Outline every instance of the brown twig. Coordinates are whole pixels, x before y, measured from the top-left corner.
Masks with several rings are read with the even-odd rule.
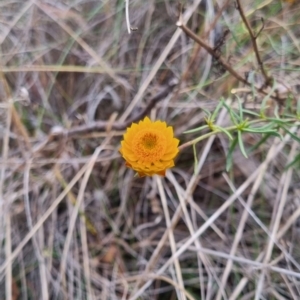
[[[195,68],[195,63],[198,56],[199,52],[201,49],[201,45],[197,44],[197,46],[195,50],[194,48],[193,54],[188,65],[183,73],[183,74],[181,77],[181,81],[185,81],[186,80],[189,73],[191,73],[191,68]],[[210,25],[209,28],[202,38],[206,39],[209,35],[212,29],[214,29],[223,12],[229,4],[230,0],[226,0],[222,6],[219,9],[213,21]]]
[[[198,36],[183,23],[182,12],[180,9],[179,19],[176,25],[183,30],[183,32],[191,38],[197,43],[201,46],[213,57],[233,76],[239,81],[248,86],[252,86],[252,84],[246,79],[233,69],[231,65],[222,57],[220,52],[219,51],[214,49]],[[258,92],[264,94],[262,95],[267,95],[268,93],[264,91],[264,86],[259,88],[255,86],[254,85],[254,89]],[[279,96],[275,95],[276,96],[272,95],[269,97],[276,101],[280,104],[282,100]]]
[[[240,81],[244,83],[245,84],[250,86],[250,83],[233,69],[221,55],[218,51],[216,51],[198,36],[184,24],[182,18],[182,14],[180,13],[179,21],[175,24],[180,28],[190,37],[196,42],[200,45],[212,56],[219,61],[220,64],[231,74]]]
[[[236,0],[236,6],[245,25],[249,33],[253,47],[256,57],[258,64],[263,75],[265,79],[265,85],[267,86],[271,86],[272,84],[272,77],[268,76],[266,72],[264,67],[263,62],[260,56],[257,44],[257,38],[263,29],[264,27],[264,23],[262,18],[263,25],[257,34],[255,36],[254,32],[253,32],[249,22],[246,17],[241,4],[240,1],[241,0]]]

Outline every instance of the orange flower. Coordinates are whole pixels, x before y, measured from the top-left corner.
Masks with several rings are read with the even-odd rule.
[[[149,176],[156,174],[164,176],[166,169],[174,166],[174,159],[178,153],[178,149],[179,139],[174,138],[173,129],[170,125],[168,128],[166,122],[158,121],[153,122],[146,116],[143,121],[142,119],[138,124],[132,123],[131,127],[128,127],[124,135],[124,138],[121,142],[120,152],[126,161],[126,165],[136,171],[140,177]]]

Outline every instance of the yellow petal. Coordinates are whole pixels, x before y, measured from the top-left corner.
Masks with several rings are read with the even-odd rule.
[[[174,159],[178,153],[178,148],[179,140],[174,137],[174,132],[172,126],[167,126],[166,122],[158,120],[153,122],[147,117],[137,123],[139,124],[134,123],[128,128],[124,134],[123,140],[121,143],[121,147],[119,150],[123,157],[126,161],[126,165],[136,171],[141,176],[151,176],[156,174],[164,176],[166,169],[174,166]]]

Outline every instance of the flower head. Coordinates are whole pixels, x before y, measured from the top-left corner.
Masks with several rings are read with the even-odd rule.
[[[126,165],[136,171],[140,177],[145,176],[150,176],[157,174],[164,176],[166,169],[174,166],[174,159],[178,152],[179,139],[174,138],[173,128],[171,126],[167,126],[166,122],[158,121],[153,122],[146,116],[143,121],[142,119],[138,124],[134,123],[128,128],[124,135],[124,138],[121,142],[120,152],[126,161]]]

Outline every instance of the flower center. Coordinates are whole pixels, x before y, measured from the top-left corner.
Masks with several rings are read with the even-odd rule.
[[[158,161],[164,154],[166,149],[166,138],[158,130],[150,129],[144,129],[137,133],[133,140],[132,145],[132,150],[139,160],[150,162]]]
[[[146,148],[150,150],[154,148],[157,144],[157,136],[154,134],[150,133],[146,133],[142,138],[142,143],[144,146]]]

